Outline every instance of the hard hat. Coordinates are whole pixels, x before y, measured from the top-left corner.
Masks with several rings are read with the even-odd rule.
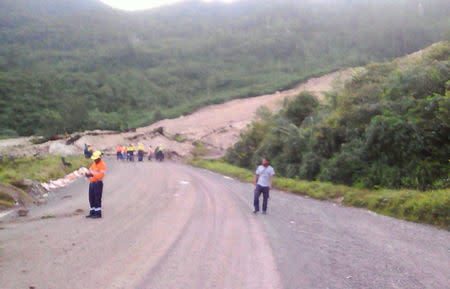
[[[101,151],[95,151],[92,156],[91,159],[94,160],[100,159],[102,155]]]

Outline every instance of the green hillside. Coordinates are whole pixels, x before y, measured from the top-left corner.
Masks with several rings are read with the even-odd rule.
[[[418,50],[434,42],[449,38],[450,24],[449,14],[450,4],[448,0],[371,0],[363,1],[341,0],[304,1],[284,0],[261,1],[249,0],[227,5],[198,2],[187,2],[173,6],[142,12],[123,12],[112,9],[94,0],[0,0],[0,136],[42,134],[46,135],[95,128],[122,130],[150,123],[163,118],[185,114],[205,105],[240,97],[246,97],[287,88],[310,76],[326,73],[340,68],[387,60]]]
[[[286,103],[282,111],[274,116],[262,109],[260,113],[260,120],[252,124],[241,136],[241,140],[230,149],[227,156],[229,162],[242,167],[253,168],[264,155],[270,157],[274,166],[282,176],[310,180],[317,180],[369,188],[408,188],[424,190],[449,188],[450,164],[449,159],[450,143],[450,42],[441,42],[425,50],[422,55],[417,55],[385,63],[370,64],[358,70],[342,90],[330,94],[323,102],[319,103],[314,96],[304,92]]]

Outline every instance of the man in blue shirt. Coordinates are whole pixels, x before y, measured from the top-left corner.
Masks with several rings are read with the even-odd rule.
[[[269,192],[273,185],[273,177],[275,173],[273,168],[269,165],[269,161],[266,157],[262,159],[262,164],[256,169],[255,174],[254,183],[255,187],[254,196],[254,207],[255,209],[253,213],[257,213],[259,210],[259,199],[261,194],[263,194],[263,201],[262,210],[264,215],[267,210],[267,205],[269,197]]]

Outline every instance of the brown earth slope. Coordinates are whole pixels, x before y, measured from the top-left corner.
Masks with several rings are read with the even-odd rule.
[[[157,145],[162,145],[168,151],[179,157],[189,157],[194,147],[193,142],[198,141],[202,143],[208,148],[210,157],[218,157],[223,156],[227,148],[233,145],[238,140],[240,131],[244,128],[254,119],[256,110],[261,106],[265,106],[274,111],[279,110],[285,98],[296,95],[302,91],[309,91],[315,93],[319,98],[323,98],[323,93],[340,86],[351,77],[353,69],[348,69],[310,79],[293,89],[257,97],[233,100],[222,104],[208,106],[198,110],[192,114],[174,119],[168,119],[160,121],[150,126],[137,129],[135,132],[117,133],[102,131],[86,132],[72,145],[65,145],[66,140],[53,141],[38,145],[32,145],[29,138],[24,138],[0,140],[0,155],[9,155],[17,157],[50,154],[63,155],[80,153],[85,143],[92,144],[95,149],[113,153],[115,146],[141,142],[147,147],[152,146],[153,150]],[[164,135],[152,132],[159,127],[163,127]]]

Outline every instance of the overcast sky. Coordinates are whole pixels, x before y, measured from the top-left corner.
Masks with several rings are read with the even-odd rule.
[[[100,0],[103,2],[115,8],[132,11],[135,10],[139,10],[148,9],[156,7],[176,3],[184,0]],[[207,2],[213,2],[213,1],[229,3],[238,1],[240,0],[201,0]]]

